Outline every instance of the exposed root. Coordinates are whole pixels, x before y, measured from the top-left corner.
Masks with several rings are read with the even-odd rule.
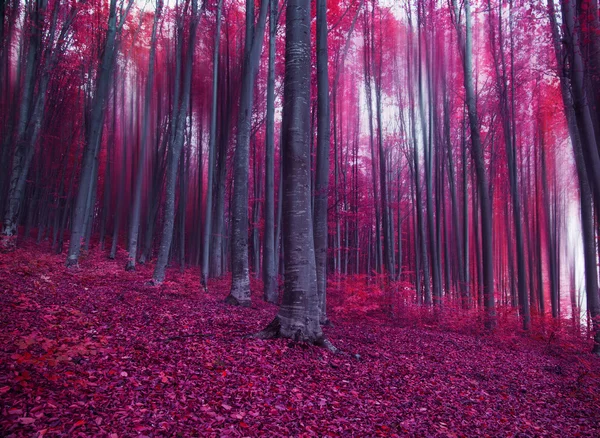
[[[315,345],[326,349],[332,353],[337,354],[341,353],[341,350],[340,350],[333,345],[327,338],[323,337],[315,341]]]
[[[269,340],[267,339],[276,339],[281,337],[281,325],[278,317],[276,317],[265,329],[251,336],[254,338],[261,339]]]
[[[245,307],[249,307],[251,306],[251,302],[250,300],[244,301],[240,301],[236,298],[233,295],[229,294],[224,301],[225,303],[236,306]]]
[[[78,261],[76,258],[67,258],[66,263],[66,267],[70,269],[75,269],[79,268]]]
[[[258,339],[262,339],[266,340],[273,339],[282,338],[281,331],[281,323],[278,317],[276,317],[272,322],[268,324],[266,328],[259,332],[251,336],[252,337]],[[335,347],[328,339],[322,336],[314,341],[307,343],[314,345],[318,347],[324,348],[334,354],[339,354],[343,352]]]
[[[163,281],[162,280],[158,280],[153,278],[154,279],[149,280],[147,283],[148,286],[153,286],[153,287],[161,285]]]
[[[5,253],[13,252],[16,248],[16,235],[2,235],[0,242],[0,250]]]
[[[325,318],[325,319],[320,322],[320,325],[323,327],[334,327],[334,325],[330,319],[326,317]]]

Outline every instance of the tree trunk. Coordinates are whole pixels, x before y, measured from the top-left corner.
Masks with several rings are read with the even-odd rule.
[[[326,303],[328,226],[328,198],[329,176],[330,126],[328,55],[327,46],[327,0],[316,0],[317,30],[316,44],[317,56],[317,102],[318,108],[317,135],[316,174],[314,209],[314,241],[317,283],[320,311],[320,322],[323,324],[327,322]]]
[[[146,150],[149,139],[149,135],[150,109],[152,105],[152,95],[154,83],[154,75],[157,33],[157,29],[163,5],[163,0],[157,0],[152,30],[150,51],[148,67],[148,74],[145,91],[140,150],[137,166],[137,173],[135,179],[128,245],[128,258],[125,270],[130,271],[135,270],[140,222],[142,193],[146,155]]]
[[[319,298],[316,285],[316,272],[312,223],[310,207],[310,163],[309,152],[310,82],[310,4],[308,0],[288,0],[286,12],[286,54],[284,92],[284,109],[282,127],[283,132],[282,145],[286,159],[283,165],[284,190],[283,203],[283,235],[285,250],[285,282],[283,300],[277,316],[258,336],[263,338],[282,337],[314,343],[324,343],[320,322]]]
[[[177,112],[173,117],[173,128],[172,141],[167,166],[165,196],[164,218],[162,235],[157,262],[154,270],[152,282],[156,285],[161,284],[164,279],[173,237],[175,205],[175,189],[177,177],[177,169],[181,152],[183,148],[185,124],[189,105],[195,40],[199,17],[197,0],[192,0],[192,11],[186,55],[182,88],[180,98],[175,92],[174,112]],[[179,32],[179,38],[183,38],[183,32]]]
[[[225,302],[235,305],[249,306],[251,302],[248,257],[248,195],[249,165],[249,148],[254,88],[262,46],[269,0],[262,0],[257,23],[254,30],[253,0],[247,0],[247,5],[245,54],[242,72],[239,109],[234,160],[234,183],[231,209],[232,213],[231,236],[231,256],[232,282],[231,291]]]
[[[481,213],[482,267],[483,300],[486,313],[485,324],[486,328],[491,329],[495,327],[495,309],[493,263],[492,226],[492,205],[489,193],[489,185],[484,156],[477,111],[473,76],[472,53],[472,38],[471,21],[470,0],[465,0],[464,4],[465,28],[464,36],[461,23],[456,23],[459,46],[463,55],[464,83],[471,135],[471,151],[476,171]],[[460,16],[456,0],[452,0],[455,11],[455,18]]]
[[[207,291],[207,280],[209,273],[209,256],[210,252],[213,206],[213,176],[215,164],[215,151],[217,120],[217,98],[219,71],[219,53],[221,26],[221,20],[222,0],[218,0],[217,10],[215,38],[213,53],[213,76],[211,106],[211,116],[210,123],[207,172],[207,190],[204,227],[204,245],[202,249],[201,272],[201,285]]]
[[[278,11],[277,10],[278,0],[270,0],[269,7],[269,48],[267,88],[266,142],[265,149],[265,193],[264,216],[265,220],[263,242],[263,297],[266,302],[277,303],[279,297],[277,285],[277,277],[275,257],[275,223],[274,174],[274,121],[275,99],[275,55]]]

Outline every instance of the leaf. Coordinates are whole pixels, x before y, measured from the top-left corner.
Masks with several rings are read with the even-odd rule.
[[[20,423],[26,425],[33,424],[36,420],[35,418],[27,417],[22,417],[17,420],[20,422]]]

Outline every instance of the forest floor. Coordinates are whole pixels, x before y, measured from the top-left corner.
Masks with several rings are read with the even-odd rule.
[[[262,302],[259,285],[255,283],[251,308],[234,308],[222,303],[228,291],[226,280],[209,282],[209,294],[200,291],[197,269],[168,271],[168,280],[160,287],[146,286],[152,267],[142,265],[137,272],[124,272],[125,253],[112,262],[97,252],[82,260],[78,270],[65,269],[63,256],[55,256],[31,247],[0,255],[0,436],[101,436],[105,437],[162,436],[474,436],[600,436],[600,360],[561,340],[495,334],[461,333],[430,324],[392,320],[382,312],[374,297],[368,304],[358,305],[355,291],[349,296],[347,289],[331,287],[330,316],[334,324],[324,330],[334,345],[351,354],[334,355],[323,349],[280,340],[266,341],[246,337],[262,328],[276,315],[277,307]]]

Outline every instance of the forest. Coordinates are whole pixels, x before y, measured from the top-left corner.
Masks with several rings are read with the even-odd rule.
[[[0,435],[9,437],[378,436],[491,437],[598,436],[600,429],[600,5],[591,0],[0,0]]]

